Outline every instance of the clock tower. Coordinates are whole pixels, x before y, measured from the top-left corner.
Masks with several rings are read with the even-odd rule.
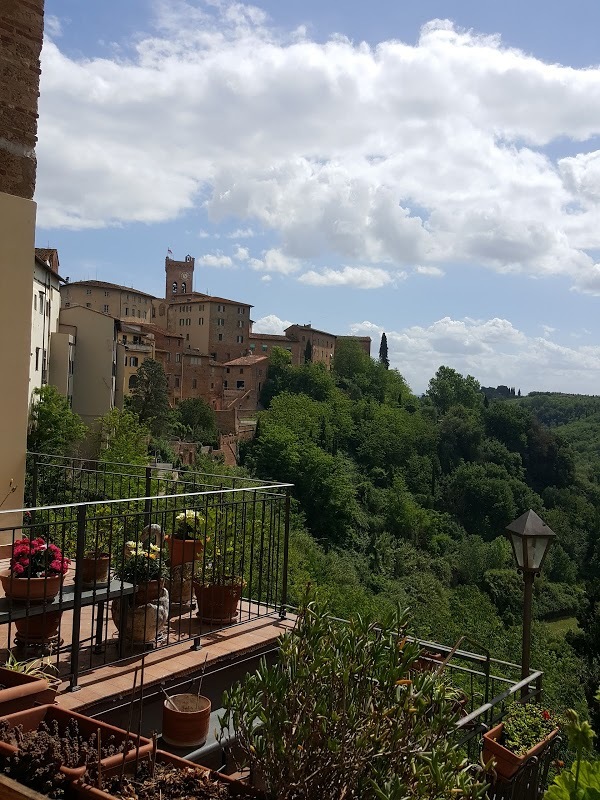
[[[193,291],[193,276],[195,260],[192,256],[186,255],[185,260],[181,261],[174,260],[168,256],[165,259],[166,283],[165,292],[165,298],[167,301],[175,299],[182,295],[189,294]]]

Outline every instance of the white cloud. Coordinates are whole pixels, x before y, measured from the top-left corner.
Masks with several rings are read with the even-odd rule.
[[[262,259],[254,258],[249,258],[249,263],[252,269],[259,271],[279,273],[285,275],[292,274],[300,269],[300,263],[298,259],[287,257],[280,249],[274,248],[264,252]]]
[[[391,364],[402,373],[417,394],[426,390],[428,382],[440,365],[452,366],[462,374],[472,374],[484,385],[495,385],[503,384],[518,387],[524,392],[535,390],[554,390],[558,387],[568,387],[571,392],[596,393],[600,378],[600,346],[569,347],[556,343],[549,338],[528,336],[506,319],[475,320],[468,318],[457,320],[446,317],[428,326],[416,326],[396,331],[385,329]],[[371,336],[376,348],[384,328],[369,320],[351,325],[351,334]]]
[[[233,239],[237,239],[254,238],[255,234],[252,228],[238,228],[227,235],[228,238]]]
[[[204,266],[218,268],[228,268],[234,266],[232,258],[220,252],[212,254],[206,254],[198,258],[198,263]]]
[[[542,324],[543,337],[547,339],[550,338],[551,334],[555,332],[556,332],[557,328],[544,324]]]
[[[54,15],[46,15],[44,21],[44,30],[48,35],[54,39],[61,37],[63,32],[62,24],[60,18]]]
[[[240,246],[241,245],[236,245],[234,251],[234,256],[233,256],[236,260],[247,261],[250,259],[250,254],[248,248]]]
[[[219,238],[219,234],[217,233],[211,233],[202,229],[201,228],[197,234],[198,238],[202,239],[211,238]]]
[[[297,279],[301,282],[315,286],[348,286],[361,289],[376,289],[391,283],[393,279],[392,275],[384,269],[365,267],[350,267],[346,266],[339,270],[325,268],[319,272],[311,270],[303,274]]]
[[[420,265],[415,268],[415,274],[431,277],[441,277],[445,275],[445,271],[437,267],[431,266],[424,266]]]
[[[274,335],[283,335],[285,329],[294,323],[287,320],[282,320],[274,314],[270,314],[254,322],[252,330],[256,333],[260,333]]]
[[[555,161],[540,149],[562,139],[583,142],[600,133],[600,68],[576,69],[548,63],[503,44],[500,38],[460,30],[447,21],[435,20],[424,26],[415,45],[391,39],[373,47],[337,36],[323,42],[312,41],[303,29],[285,33],[270,27],[264,11],[241,3],[212,0],[198,7],[182,0],[159,2],[155,33],[132,41],[131,58],[68,57],[51,38],[44,44],[38,155],[38,223],[44,227],[91,228],[135,222],[162,222],[202,206],[213,222],[232,221],[240,227],[227,236],[248,239],[256,227],[278,239],[263,257],[250,262],[253,269],[290,275],[326,257],[355,269],[403,270],[419,263],[422,276],[464,262],[500,271],[519,271],[534,275],[566,274],[578,290],[600,295],[600,265],[595,263],[594,250],[600,247],[600,150],[585,151]]]
[[[272,280],[272,276],[268,274],[266,274],[261,277],[261,281],[264,282],[269,282]]]

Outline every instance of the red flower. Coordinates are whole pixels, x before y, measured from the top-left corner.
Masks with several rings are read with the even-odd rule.
[[[21,564],[17,563],[13,565],[12,570],[13,574],[18,575],[22,574],[24,572],[24,568]]]
[[[544,720],[549,720],[551,717],[551,715],[549,711],[545,710],[542,711],[542,716]]]

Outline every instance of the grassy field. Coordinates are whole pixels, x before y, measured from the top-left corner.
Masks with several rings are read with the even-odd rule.
[[[547,626],[548,632],[557,638],[563,638],[570,631],[577,631],[578,629],[577,619],[574,617],[564,618],[550,621],[543,623]]]

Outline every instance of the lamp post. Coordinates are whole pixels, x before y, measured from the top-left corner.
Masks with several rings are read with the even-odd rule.
[[[523,575],[524,584],[523,599],[523,634],[522,645],[521,678],[526,678],[530,671],[530,662],[532,599],[533,585],[535,577],[539,575],[551,542],[556,535],[536,513],[531,509],[507,526],[506,531],[511,543],[517,567],[517,571]]]

